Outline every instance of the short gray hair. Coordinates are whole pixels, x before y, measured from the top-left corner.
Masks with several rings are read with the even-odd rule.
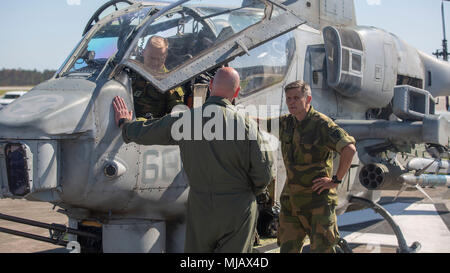
[[[302,93],[305,97],[313,95],[311,93],[311,89],[308,83],[305,82],[301,80],[299,80],[288,84],[284,89],[285,93],[287,90],[294,89],[300,89]]]
[[[155,35],[150,38],[149,39],[147,43],[146,47],[151,45],[152,46],[156,48],[167,48],[169,47],[169,43],[167,39],[161,36]]]

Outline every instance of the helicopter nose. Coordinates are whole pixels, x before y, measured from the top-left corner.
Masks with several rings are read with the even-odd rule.
[[[83,91],[66,91],[62,90],[34,89],[29,92],[1,110],[0,119],[0,139],[33,139],[45,137],[52,138],[56,135],[67,135],[84,132],[92,130],[92,116],[89,112],[89,103],[92,97],[91,93]]]
[[[91,105],[92,95],[97,85],[86,80],[56,79],[40,84],[1,110],[0,117],[0,197],[23,197],[33,201],[60,202],[60,189],[59,172],[61,167],[62,145],[66,141],[72,141],[84,136],[90,137],[95,128],[94,117]]]

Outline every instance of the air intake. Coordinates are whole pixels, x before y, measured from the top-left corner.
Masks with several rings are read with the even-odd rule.
[[[27,154],[26,149],[23,145],[19,144],[7,144],[5,147],[5,156],[7,173],[9,190],[13,195],[18,196],[24,196],[30,192],[30,183],[29,170],[27,162]]]

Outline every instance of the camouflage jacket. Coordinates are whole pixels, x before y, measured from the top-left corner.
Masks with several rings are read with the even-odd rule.
[[[323,114],[314,110],[312,106],[304,120],[300,122],[292,115],[286,115],[279,117],[279,137],[281,144],[283,158],[287,173],[287,180],[282,195],[289,195],[291,200],[292,205],[298,208],[313,208],[328,204],[337,205],[337,194],[336,189],[327,190],[323,191],[320,195],[312,191],[313,180],[323,177],[332,177],[333,163],[333,152],[341,152],[342,148],[350,144],[355,143],[355,139],[337,125],[329,118]]]
[[[136,117],[141,118],[160,118],[171,112],[173,107],[179,104],[183,104],[184,98],[184,93],[181,87],[176,88],[168,91],[164,93],[159,92],[151,83],[139,77],[138,79],[134,81],[132,86],[135,105]]]

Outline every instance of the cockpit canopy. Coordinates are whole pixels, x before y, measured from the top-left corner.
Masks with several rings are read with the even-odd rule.
[[[212,2],[210,4],[217,1],[190,1],[181,7],[175,8],[159,18],[147,27],[143,33],[129,58],[146,70],[156,78],[161,79],[168,76],[168,71],[174,70],[186,63],[194,59],[208,49],[216,45],[247,28],[261,21],[265,15],[264,11],[265,5],[261,3],[252,6],[238,5],[234,7],[223,7],[217,6],[205,7],[205,5],[198,7],[198,2]],[[164,38],[168,47],[167,58],[165,61],[165,69],[156,70],[151,68],[151,64],[145,61],[144,55],[147,47],[150,51],[152,47],[147,44],[153,36]]]
[[[105,18],[101,21],[107,21],[100,27],[96,29],[94,27],[94,33],[89,33],[90,39],[78,50],[78,54],[76,54],[72,57],[73,61],[68,68],[61,72],[66,73],[94,73],[102,69],[103,67],[110,58],[115,56],[119,49],[125,46],[124,42],[136,28],[149,14],[149,12],[155,8],[149,6],[147,7],[136,9],[128,13],[122,14],[124,12],[115,15],[107,16],[111,18]]]
[[[126,52],[129,46],[134,47],[128,56],[122,56],[137,64],[157,78],[163,78],[167,76],[167,71],[173,70],[196,57],[212,46],[217,44],[240,32],[248,27],[261,21],[265,16],[266,3],[258,0],[234,0],[226,3],[226,7],[218,5],[216,0],[192,0],[168,10],[149,24],[143,24],[164,7],[163,6],[145,5],[145,3],[136,4],[127,9],[116,12],[101,19],[98,27],[92,27],[91,31],[87,33],[89,40],[80,43],[73,56],[67,60],[60,74],[92,74],[100,71],[109,60],[117,57],[119,50]],[[148,68],[144,61],[144,52],[149,39],[154,36],[163,37],[168,43],[168,53],[165,62],[165,71],[155,71]],[[144,28],[136,45],[130,43],[134,36],[142,26]]]
[[[150,82],[156,88],[162,92],[181,85],[200,74],[224,64],[229,63],[245,54],[253,56],[251,64],[256,68],[248,67],[247,62],[243,65],[238,61],[233,64],[251,79],[243,79],[243,85],[248,87],[248,92],[252,92],[262,86],[280,81],[287,70],[295,48],[289,31],[305,23],[297,11],[288,8],[293,2],[285,2],[286,5],[270,0],[233,0],[222,3],[216,0],[181,0],[172,4],[156,2],[151,3],[140,2],[105,16],[94,25],[88,24],[89,30],[58,72],[55,77],[70,76],[83,77],[97,81],[100,74],[106,77],[112,76],[126,68],[136,73]],[[251,81],[256,82],[267,73],[271,74],[270,81],[254,85],[248,83]],[[271,40],[275,41],[271,44],[265,43]],[[122,2],[126,0],[112,0]]]

